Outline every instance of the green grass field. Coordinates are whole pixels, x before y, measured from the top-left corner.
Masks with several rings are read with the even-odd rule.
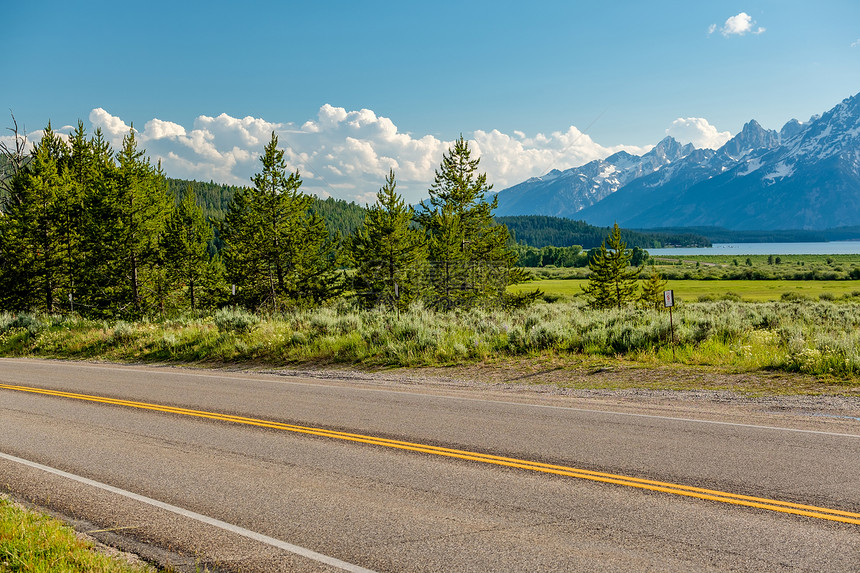
[[[796,293],[816,300],[823,294],[837,298],[841,298],[856,291],[860,293],[860,281],[851,280],[835,281],[744,280],[670,280],[666,288],[674,291],[676,300],[692,302],[704,296],[719,298],[723,297],[728,293],[733,293],[741,297],[744,302],[779,301],[784,293]],[[582,285],[586,283],[586,279],[572,279],[568,280],[543,280],[526,283],[510,287],[513,292],[529,291],[538,288],[548,295],[562,296],[568,298],[582,295]]]

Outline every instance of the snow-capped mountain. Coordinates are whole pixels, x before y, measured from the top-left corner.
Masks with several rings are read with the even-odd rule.
[[[740,133],[718,150],[682,148],[674,142],[680,151],[669,155],[663,164],[645,163],[654,168],[625,173],[626,177],[617,177],[617,186],[598,186],[605,194],[590,203],[565,200],[563,193],[553,194],[552,180],[546,180],[539,194],[531,194],[535,182],[544,178],[534,178],[499,194],[499,212],[505,207],[505,214],[540,214],[570,217],[605,226],[617,221],[622,226],[643,228],[669,226],[720,226],[732,229],[816,229],[860,225],[860,99],[860,95],[845,100],[831,110],[804,123],[791,119],[779,132],[764,129],[755,121],[748,122]],[[588,173],[577,172],[582,190],[595,189],[596,180],[588,181]],[[530,206],[528,212],[510,209],[508,198],[515,196],[519,204]],[[625,159],[631,166],[646,157],[629,156]],[[556,179],[577,169],[557,174]],[[516,189],[516,194],[506,192]]]
[[[541,177],[531,178],[522,183],[499,192],[499,205],[495,215],[528,215],[535,214],[568,217],[606,198],[631,181],[654,172],[676,161],[693,151],[693,145],[683,146],[671,137],[667,137],[645,155],[635,156],[622,151],[601,160],[596,160],[579,167],[563,171],[553,170]]]
[[[747,123],[740,132],[718,150],[706,149],[697,149],[680,159],[655,172],[632,181],[611,196],[589,208],[581,211],[575,216],[592,224],[607,226],[617,221],[621,223],[664,202],[673,200],[695,185],[719,175],[736,166],[741,159],[755,157],[779,145],[779,134],[774,131],[766,130],[754,120]]]

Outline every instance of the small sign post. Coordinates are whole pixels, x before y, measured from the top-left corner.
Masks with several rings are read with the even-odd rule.
[[[673,318],[672,309],[674,306],[674,297],[673,290],[665,290],[664,293],[664,307],[669,309],[670,317],[670,329],[672,341],[673,361],[676,359],[675,350],[675,342],[674,333]]]

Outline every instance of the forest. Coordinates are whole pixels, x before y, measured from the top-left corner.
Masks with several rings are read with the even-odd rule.
[[[51,313],[73,311],[85,316],[135,319],[234,305],[257,311],[279,312],[286,309],[317,306],[345,295],[362,307],[404,308],[417,299],[430,308],[443,309],[520,304],[536,295],[508,295],[507,286],[524,280],[507,229],[492,220],[496,202],[487,196],[490,187],[462,137],[443,157],[427,199],[417,207],[408,206],[398,194],[393,170],[377,195],[377,203],[367,209],[335,199],[321,200],[303,193],[300,173],[288,172],[275,134],[262,152],[260,169],[248,188],[168,179],[159,164],[153,165],[139,145],[133,128],[124,138],[120,150],[114,151],[98,129],[90,138],[81,122],[66,139],[48,127],[30,152],[4,147],[0,226],[0,308]]]
[[[559,247],[579,246],[587,250],[600,246],[611,229],[594,226],[584,222],[557,217],[530,215],[528,216],[506,216],[496,218],[497,222],[506,226],[517,243],[538,248],[550,246]],[[705,236],[691,232],[687,229],[676,229],[655,232],[649,231],[637,231],[622,229],[621,237],[629,247],[652,248],[679,247],[711,247],[711,241]]]

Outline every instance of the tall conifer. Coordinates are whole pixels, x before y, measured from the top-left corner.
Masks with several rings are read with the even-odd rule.
[[[472,159],[468,142],[461,136],[443,158],[429,192],[430,198],[421,204],[414,218],[425,231],[430,242],[430,258],[436,268],[434,275],[434,305],[442,309],[479,304],[490,304],[503,301],[506,286],[522,279],[521,272],[513,267],[518,257],[509,246],[510,236],[505,226],[494,224],[493,213],[497,206],[497,196],[488,201],[486,196],[493,187],[487,183],[487,174],[477,172],[480,159]]]
[[[613,229],[589,261],[590,272],[587,284],[581,288],[591,299],[590,305],[594,308],[621,308],[628,303],[636,300],[637,282],[639,267],[631,267],[632,252],[626,248],[626,242],[621,240],[620,230],[616,222]]]
[[[213,236],[213,229],[204,217],[202,208],[197,204],[194,193],[189,184],[168,221],[163,237],[161,251],[170,283],[184,286],[191,309],[197,310],[202,289],[209,290],[219,287],[217,279],[220,273],[220,261],[216,258],[210,257],[207,247]]]
[[[349,240],[350,257],[356,269],[355,290],[364,307],[379,305],[404,310],[420,293],[420,282],[426,255],[426,247],[423,234],[410,226],[413,211],[395,191],[396,185],[394,171],[390,170],[384,186],[377,192],[377,202],[366,211],[364,223]]]
[[[276,311],[288,305],[316,304],[340,293],[341,283],[336,272],[337,258],[323,220],[311,210],[312,198],[300,192],[301,179],[297,171],[287,176],[283,150],[278,149],[278,139],[274,132],[261,157],[262,170],[251,178],[255,187],[237,192],[221,227],[221,235],[227,245],[223,255],[229,280],[238,286],[237,301],[254,308],[267,308]]]

